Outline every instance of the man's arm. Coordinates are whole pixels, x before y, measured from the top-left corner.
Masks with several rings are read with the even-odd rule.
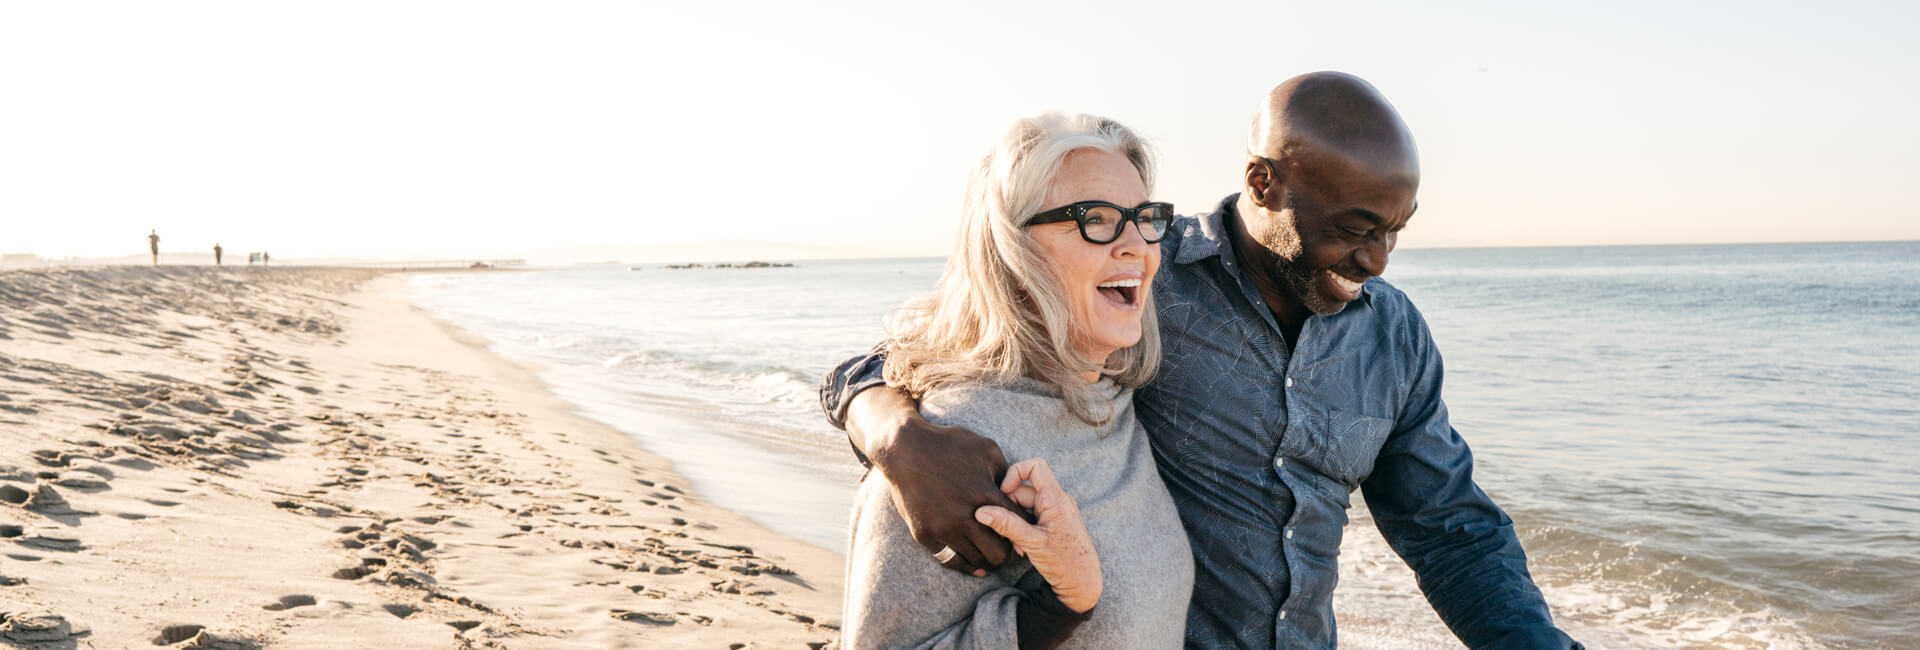
[[[1545,600],[1529,575],[1524,552],[1505,513],[1473,482],[1471,451],[1449,422],[1441,392],[1443,373],[1441,361],[1423,321],[1416,315],[1415,373],[1413,393],[1362,490],[1381,534],[1418,575],[1420,587],[1437,613],[1462,642],[1473,648],[1578,648],[1582,647],[1554,626]]]
[[[892,500],[916,540],[932,554],[947,546],[957,554],[945,567],[977,576],[1000,565],[1011,553],[1008,541],[974,519],[975,509],[993,504],[1020,513],[1026,512],[998,489],[1008,465],[997,443],[963,428],[935,425],[923,419],[913,398],[885,385],[882,375],[885,359],[883,344],[867,355],[848,360],[828,373],[821,388],[821,403],[830,423],[845,430],[856,455],[863,464],[882,473],[891,485]]]

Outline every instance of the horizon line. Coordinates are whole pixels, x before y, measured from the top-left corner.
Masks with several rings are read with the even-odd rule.
[[[626,264],[713,263],[808,261],[843,261],[897,259],[943,259],[945,254],[905,255],[877,253],[869,255],[747,255],[736,257],[702,257],[645,255],[635,259],[606,258],[589,261],[557,262],[530,262],[543,256],[428,256],[424,255],[382,256],[322,255],[284,258],[276,261],[280,266],[383,265],[408,264],[428,265],[478,262],[495,263],[521,261],[520,268],[531,268]],[[1920,239],[1684,242],[1613,244],[1546,244],[1405,246],[1396,250],[1479,250],[1502,249],[1617,248],[1696,246],[1747,246],[1837,244],[1887,244],[1920,243]],[[0,253],[0,267],[12,268],[89,266],[151,265],[151,256],[146,254],[46,257],[33,253]],[[206,259],[211,266],[212,254],[200,252],[162,253],[160,265],[192,266],[194,262],[167,262],[168,258]],[[670,244],[679,247],[740,243],[718,240],[707,242],[689,242]],[[811,246],[807,244],[769,243],[778,246]],[[581,246],[600,248],[623,246],[601,244]],[[244,261],[223,266],[248,266]],[[636,246],[662,246],[658,244],[632,244]],[[563,250],[570,247],[552,247],[547,250]],[[594,255],[576,255],[572,257],[602,257]]]

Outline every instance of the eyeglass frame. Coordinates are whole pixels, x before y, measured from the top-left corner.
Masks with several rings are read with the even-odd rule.
[[[1127,223],[1133,223],[1146,243],[1158,243],[1164,239],[1175,217],[1172,203],[1151,201],[1129,208],[1104,201],[1092,200],[1077,202],[1035,214],[1025,222],[1027,226],[1074,221],[1084,241],[1098,245],[1112,244],[1123,235]],[[1121,212],[1121,222],[1116,228],[1112,237],[1104,241],[1096,240],[1088,234],[1086,216],[1090,207],[1109,207]],[[1157,237],[1149,238],[1141,221],[1153,221],[1140,214],[1153,207],[1163,207],[1167,213],[1166,224],[1158,230]]]

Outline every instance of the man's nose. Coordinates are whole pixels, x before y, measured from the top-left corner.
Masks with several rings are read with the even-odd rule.
[[[1355,253],[1355,260],[1362,270],[1372,276],[1382,276],[1386,270],[1390,254],[1396,244],[1397,234],[1390,234],[1380,237],[1372,238]]]

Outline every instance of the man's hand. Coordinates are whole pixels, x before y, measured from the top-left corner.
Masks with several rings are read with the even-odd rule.
[[[1028,558],[1049,584],[1062,604],[1078,614],[1090,611],[1099,601],[1103,587],[1103,577],[1098,556],[1075,499],[1063,491],[1043,457],[1021,461],[1010,468],[1000,488],[1018,503],[1034,510],[1038,521],[1031,524],[999,506],[983,506],[976,511],[976,518],[1010,540],[1018,553]]]
[[[979,577],[1004,562],[1012,550],[1005,539],[974,519],[975,509],[993,504],[1017,512],[1025,511],[999,489],[1000,478],[1006,473],[1007,463],[997,443],[962,428],[934,425],[921,417],[914,401],[892,388],[878,387],[860,392],[849,407],[848,435],[892,486],[892,499],[914,538],[931,554],[950,547],[956,555],[943,566]]]

